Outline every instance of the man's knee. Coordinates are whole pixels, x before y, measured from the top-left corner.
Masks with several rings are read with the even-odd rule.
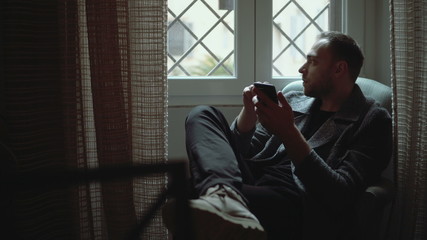
[[[193,108],[188,115],[186,119],[186,125],[196,120],[197,121],[201,119],[207,119],[218,118],[218,116],[222,116],[221,112],[216,108],[212,106],[200,105]]]

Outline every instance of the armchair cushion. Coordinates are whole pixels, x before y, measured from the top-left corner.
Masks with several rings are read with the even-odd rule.
[[[371,79],[359,77],[356,81],[356,84],[358,84],[361,90],[366,97],[373,98],[378,104],[386,109],[391,113],[391,88],[381,83]],[[287,85],[283,88],[282,92],[297,91],[303,91],[302,79],[298,81],[295,81]]]

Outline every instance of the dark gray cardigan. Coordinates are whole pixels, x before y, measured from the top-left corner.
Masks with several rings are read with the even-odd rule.
[[[304,196],[305,220],[306,228],[313,230],[310,234],[317,237],[324,236],[329,239],[340,238],[344,239],[343,233],[346,223],[351,224],[348,219],[352,215],[352,209],[361,191],[378,179],[390,160],[392,152],[392,130],[391,117],[385,109],[380,107],[371,99],[366,99],[358,86],[356,84],[351,96],[339,111],[327,120],[308,141],[313,150],[298,167],[292,166],[294,179]],[[286,158],[285,149],[280,140],[259,125],[253,131],[243,134],[238,133],[235,122],[230,126],[238,139],[239,148],[244,157],[257,161],[276,163]],[[290,92],[285,95],[294,112],[295,124],[299,129],[303,129],[310,117],[311,110],[320,100],[305,96],[302,92]]]

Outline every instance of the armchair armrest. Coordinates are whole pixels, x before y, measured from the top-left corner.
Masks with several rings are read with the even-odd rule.
[[[365,191],[364,195],[368,197],[370,195],[375,198],[375,201],[379,203],[377,204],[381,204],[385,205],[390,202],[391,202],[394,196],[395,189],[394,188],[393,183],[389,180],[383,177],[377,183],[368,187]]]
[[[382,220],[384,216],[384,207],[392,201],[394,197],[395,191],[393,184],[390,180],[382,177],[377,183],[368,187],[361,196],[358,203],[357,214],[357,234],[359,235],[358,239],[379,239]]]

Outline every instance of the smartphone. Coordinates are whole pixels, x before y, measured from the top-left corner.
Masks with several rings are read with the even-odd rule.
[[[266,83],[255,82],[253,86],[260,90],[267,96],[275,103],[278,104],[278,101],[276,89],[274,85]]]

